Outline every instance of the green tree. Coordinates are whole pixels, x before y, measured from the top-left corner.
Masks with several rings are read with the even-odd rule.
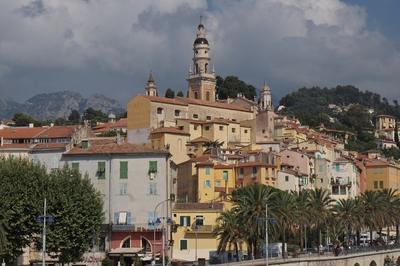
[[[274,201],[274,205],[273,209],[275,210],[274,215],[278,221],[279,229],[281,234],[282,244],[282,257],[287,259],[287,249],[286,244],[287,236],[287,232],[294,224],[296,220],[300,213],[298,211],[295,197],[291,194],[285,191],[279,191],[275,194]]]
[[[82,120],[86,120],[90,121],[92,126],[94,126],[98,123],[96,122],[107,122],[108,118],[108,116],[100,110],[96,110],[90,107],[85,111],[83,115]]]
[[[172,89],[168,88],[165,93],[165,97],[168,98],[175,98],[175,93]]]
[[[182,91],[178,91],[177,96],[178,97],[184,97],[184,95]]]
[[[7,246],[5,258],[9,262],[13,261],[22,254],[22,249],[34,241],[36,237],[40,235],[40,225],[36,223],[36,217],[42,214],[43,192],[47,187],[47,180],[46,171],[43,167],[25,159],[11,157],[7,158],[0,156],[0,189],[0,215],[4,232],[7,239]]]
[[[364,225],[369,228],[370,234],[370,238],[372,241],[372,234],[374,229],[382,228],[384,223],[384,198],[380,192],[376,191],[367,191],[361,195],[362,203],[363,201],[364,221]]]
[[[219,99],[227,99],[228,97],[232,98],[236,98],[238,93],[240,93],[244,95],[247,99],[254,100],[257,94],[256,92],[256,88],[253,86],[239,79],[238,77],[234,76],[227,76],[225,79],[219,76],[217,76],[216,81],[216,90]]]
[[[299,228],[300,248],[302,251],[305,246],[304,236],[306,232],[306,228],[310,225],[310,221],[311,219],[309,210],[308,206],[309,196],[309,191],[307,190],[302,190],[298,192],[292,192],[293,195],[295,199],[297,211],[302,214],[297,217],[297,223]]]
[[[245,187],[237,189],[232,195],[233,205],[237,208],[238,214],[241,218],[244,226],[244,232],[248,248],[248,254],[253,254],[257,258],[261,257],[261,249],[263,242],[260,240],[264,239],[266,227],[265,228],[266,205],[272,206],[268,208],[268,215],[274,218],[273,199],[274,195],[276,192],[274,188],[260,184],[252,184]]]
[[[41,124],[41,123],[32,117],[24,113],[15,113],[12,119],[15,123],[16,126],[27,126],[32,123],[36,126],[40,126]]]
[[[387,242],[389,239],[390,227],[393,226],[398,226],[399,220],[400,202],[399,193],[397,189],[394,189],[391,188],[387,189],[383,189],[381,192],[383,199],[385,214],[383,215],[384,223],[387,229]]]
[[[340,222],[341,223],[345,225],[347,232],[347,245],[351,244],[349,243],[351,236],[353,228],[356,227],[358,220],[359,206],[356,201],[355,199],[340,199],[335,205],[333,210],[335,219],[339,220]]]
[[[313,218],[313,223],[318,232],[318,252],[320,252],[320,248],[322,243],[322,235],[321,231],[327,220],[331,212],[331,205],[334,200],[332,200],[329,193],[327,190],[317,188],[314,190],[310,191],[308,205],[311,214]]]
[[[54,216],[54,222],[49,226],[47,248],[49,254],[56,254],[61,263],[69,263],[79,261],[84,252],[89,249],[93,235],[99,232],[103,217],[101,195],[94,188],[87,177],[82,177],[79,172],[65,166],[64,168],[53,171],[50,175],[51,188],[49,188],[48,199],[48,213]]]
[[[235,250],[237,261],[239,261],[239,245],[243,240],[242,229],[243,227],[241,223],[240,218],[236,210],[234,209],[222,213],[216,220],[217,224],[216,228],[214,230],[214,234],[217,238],[219,242],[217,250],[218,253],[225,252],[228,247],[233,246]]]
[[[68,118],[68,121],[73,122],[71,123],[78,124],[80,122],[80,118],[81,118],[79,111],[74,109],[75,110],[72,110]]]

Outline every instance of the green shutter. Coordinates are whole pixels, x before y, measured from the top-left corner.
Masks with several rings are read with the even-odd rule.
[[[188,249],[187,240],[182,240],[181,238],[180,243],[180,250],[187,250]]]
[[[126,161],[121,161],[120,164],[120,178],[123,179],[127,179],[128,177],[128,162]]]
[[[98,179],[105,179],[105,162],[98,162],[98,166],[97,173]]]
[[[157,171],[157,161],[149,161],[149,173],[156,173]]]
[[[76,170],[79,171],[79,163],[77,162],[73,162],[71,166],[72,170]]]

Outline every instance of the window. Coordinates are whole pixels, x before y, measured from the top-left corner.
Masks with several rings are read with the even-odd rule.
[[[224,126],[219,126],[219,130],[222,131],[224,130]]]
[[[180,112],[182,111],[179,110],[175,110],[175,116],[178,117],[180,116]]]
[[[80,171],[79,170],[79,162],[73,162],[71,166],[72,170]]]
[[[130,248],[131,247],[130,242],[131,244],[131,239],[129,236],[123,243],[121,246],[123,248]]]
[[[384,186],[383,185],[383,181],[379,181],[379,185],[382,190]]]
[[[236,132],[236,128],[232,128],[232,133],[235,133]]]
[[[216,181],[215,187],[216,186],[217,187],[221,187],[221,181],[220,180]]]
[[[132,217],[131,212],[122,211],[120,212],[115,212],[114,215],[114,224],[132,224]]]
[[[332,186],[332,194],[335,195],[339,195],[339,187],[337,186]]]
[[[198,92],[194,92],[194,95],[195,99],[198,99]],[[197,65],[196,64],[196,66],[197,66]],[[197,68],[196,67],[196,69],[197,69]]]
[[[263,128],[262,133],[265,134],[266,130],[264,129]]]
[[[254,167],[253,166],[252,171],[253,176],[257,175],[257,167]]]
[[[198,129],[198,125],[194,125],[194,130],[197,130]]]
[[[285,181],[288,182],[289,182],[289,176],[285,176]]]
[[[206,120],[211,120],[211,116],[206,116]]]
[[[162,114],[163,112],[163,108],[159,107],[157,109],[157,114]]]
[[[128,162],[126,161],[120,161],[120,179],[127,179],[128,177]]]
[[[186,226],[184,227],[190,226],[190,216],[180,216],[180,226]]]
[[[105,162],[98,162],[97,173],[98,179],[105,179]]]
[[[378,189],[378,181],[374,181],[374,189]]]
[[[127,183],[120,183],[120,195],[126,195],[127,193]]]
[[[204,188],[211,188],[211,181],[209,180],[205,180],[204,183]]]
[[[239,168],[239,175],[242,176],[244,175],[244,168]]]
[[[245,128],[244,133],[246,133],[247,135],[248,131],[247,128],[246,130]]]
[[[198,119],[198,114],[193,114],[193,118],[196,119]]]
[[[206,175],[210,175],[210,170],[211,170],[209,166],[206,166],[205,169],[205,173]]]
[[[149,161],[149,173],[157,173],[157,161]]]
[[[205,130],[208,131],[209,131],[210,127],[211,126],[205,126]]]
[[[149,184],[149,194],[152,195],[157,195],[157,183],[151,182]]]
[[[211,96],[210,98],[210,92],[206,92],[206,101],[210,101]]]
[[[223,171],[223,178],[226,182],[228,179],[228,171]]]
[[[180,250],[187,250],[188,248],[188,244],[187,240],[181,239],[180,242]]]
[[[203,226],[204,224],[204,217],[202,216],[196,216],[196,224],[195,222],[196,226]]]

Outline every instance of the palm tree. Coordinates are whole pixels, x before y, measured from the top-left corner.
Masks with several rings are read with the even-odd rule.
[[[203,152],[206,153],[210,153],[212,150],[222,148],[220,147],[224,145],[224,141],[215,140],[213,141],[209,141],[203,144],[203,146],[207,149]]]
[[[239,261],[239,246],[243,239],[242,230],[243,227],[240,222],[240,218],[237,213],[235,209],[233,209],[222,213],[217,219],[217,224],[218,224],[214,230],[214,234],[219,241],[217,252],[220,253],[226,251],[226,248],[229,247],[234,246],[235,251],[236,255],[237,261]]]
[[[385,225],[387,229],[387,244],[389,240],[390,228],[390,227],[394,225],[398,225],[399,216],[400,202],[399,194],[397,189],[393,189],[391,188],[389,189],[382,189],[381,193],[383,197],[384,204],[385,214],[383,217]]]
[[[321,231],[322,227],[326,222],[328,217],[331,212],[331,205],[334,200],[332,200],[329,193],[326,189],[317,188],[317,189],[310,191],[308,206],[309,210],[313,217],[313,223],[318,231],[318,252],[320,252],[320,248],[322,241],[322,236]]]
[[[301,251],[306,246],[305,239],[306,229],[307,227],[310,223],[310,212],[308,206],[309,191],[307,190],[302,190],[298,192],[294,191],[291,192],[293,195],[295,199],[296,205],[296,207],[299,213],[301,213],[302,214],[297,217],[297,224],[299,229],[300,247]]]
[[[274,207],[272,203],[272,199],[276,191],[274,188],[260,184],[251,184],[233,192],[232,199],[244,226],[246,236],[246,240],[249,250],[249,254],[253,254],[257,258],[261,257],[260,247],[262,243],[261,241],[265,236],[265,226],[266,206],[268,203],[268,214],[273,216]]]
[[[363,206],[364,216],[364,224],[369,228],[370,234],[370,240],[372,244],[372,234],[374,229],[382,227],[383,223],[383,218],[385,210],[384,209],[384,199],[383,194],[377,191],[367,191],[361,195],[362,202]]]
[[[340,199],[334,207],[333,211],[336,219],[338,220],[345,225],[347,232],[347,245],[349,246],[349,242],[350,240],[353,227],[357,222],[357,214],[358,210],[356,209],[360,206],[358,206],[355,199]]]
[[[286,238],[286,234],[288,230],[294,223],[299,213],[297,208],[296,201],[295,197],[291,194],[285,191],[280,191],[275,194],[274,201],[274,208],[275,210],[274,215],[278,222],[282,239],[282,257],[287,259]]]

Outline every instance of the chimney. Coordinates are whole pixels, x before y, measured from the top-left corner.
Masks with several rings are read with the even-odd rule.
[[[34,124],[33,123],[29,123],[29,128],[33,128],[34,126]]]

